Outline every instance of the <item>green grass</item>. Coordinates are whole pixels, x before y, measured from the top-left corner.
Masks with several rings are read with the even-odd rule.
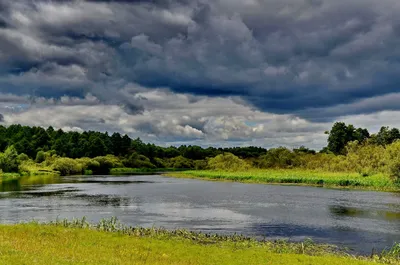
[[[182,171],[185,169],[167,168],[114,168],[110,170],[110,174],[113,175],[123,174],[138,173],[145,173],[164,172]]]
[[[270,242],[260,242],[253,239],[236,236],[212,236],[180,230],[170,231],[152,228],[132,228],[119,225],[114,218],[109,221],[103,221],[94,226],[88,225],[84,220],[71,222],[65,221],[49,224],[41,224],[35,223],[12,225],[0,225],[0,264],[152,264],[156,265],[175,264],[179,265],[222,264],[230,265],[241,264],[327,264],[338,265],[347,264],[351,265],[374,264],[378,262],[384,262],[388,264],[396,264],[399,260],[398,247],[372,258],[350,256],[341,252],[330,246],[316,244],[311,241],[306,241],[302,243],[289,243],[284,241]]]
[[[0,173],[0,183],[3,183],[15,180],[20,178],[22,176],[18,173]]]
[[[306,185],[341,188],[350,188],[376,190],[389,191],[400,191],[400,185],[395,183],[387,176],[383,174],[378,174],[370,176],[363,176],[358,173],[321,172],[315,171],[293,169],[287,170],[265,169],[267,170],[250,170],[243,172],[214,171],[208,170],[189,171],[169,173],[165,174],[167,176],[187,178],[196,178],[210,180],[233,181],[237,182],[258,183],[293,184],[291,185]]]
[[[23,177],[31,176],[32,177],[43,177],[58,176],[59,172],[53,170],[49,167],[44,166],[40,164],[32,163],[23,163],[20,168],[22,172],[18,173],[0,173],[0,183],[4,183],[17,180],[22,178]]]
[[[23,162],[20,167],[21,174],[25,176],[34,176],[53,175],[57,175],[61,174],[59,172],[54,170],[49,166],[45,166],[45,165],[32,162]]]

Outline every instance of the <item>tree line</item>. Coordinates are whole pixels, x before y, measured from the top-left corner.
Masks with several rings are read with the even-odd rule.
[[[103,133],[94,131],[76,132],[65,132],[60,129],[56,130],[52,127],[45,129],[41,127],[33,127],[18,125],[12,125],[8,127],[0,126],[0,152],[2,152],[9,146],[14,146],[17,152],[25,154],[34,159],[39,151],[45,151],[53,150],[58,155],[63,157],[76,158],[87,157],[92,158],[109,154],[121,157],[129,156],[133,153],[145,156],[151,160],[158,158],[171,158],[181,156],[188,159],[199,160],[209,157],[213,157],[224,152],[229,152],[243,158],[257,157],[265,153],[268,149],[253,146],[245,147],[218,148],[212,147],[204,148],[194,145],[183,145],[179,147],[163,147],[148,143],[144,143],[140,138],[132,139],[127,135],[122,135],[116,132],[110,135],[107,132]]]
[[[336,122],[328,133],[327,146],[318,152],[303,146],[298,148],[290,149],[283,147],[267,149],[255,146],[222,148],[209,147],[205,148],[193,145],[162,147],[116,133],[111,134],[92,131],[78,132],[65,132],[60,129],[13,125],[6,127],[0,125],[0,169],[4,172],[17,172],[29,174],[40,172],[50,172],[57,171],[64,175],[77,174],[88,172],[95,174],[108,174],[112,168],[146,168],[150,169],[161,168],[192,169],[246,170],[252,168],[299,168],[317,170],[345,172],[357,172],[366,176],[377,173],[388,173],[392,176],[400,177],[400,131],[396,128],[383,127],[375,134],[370,134],[367,129],[359,128],[340,122]]]

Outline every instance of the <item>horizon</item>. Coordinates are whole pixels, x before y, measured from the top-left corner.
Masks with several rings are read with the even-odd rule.
[[[257,146],[269,149],[281,146],[292,148],[303,146],[316,150],[322,149],[328,143],[325,133],[337,121],[367,129],[372,133],[378,132],[381,126],[400,128],[400,121],[396,117],[400,114],[398,78],[400,67],[400,25],[396,16],[400,10],[400,5],[395,1],[380,2],[376,0],[328,1],[253,0],[243,1],[190,1],[182,0],[160,1],[38,1],[0,1],[0,125],[8,126],[12,124],[59,128],[64,130],[83,131],[117,132],[161,146],[195,145],[224,147]]]

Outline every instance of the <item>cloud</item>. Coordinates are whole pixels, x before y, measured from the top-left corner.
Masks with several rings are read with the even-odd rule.
[[[243,143],[273,146],[286,145],[298,146],[307,141],[314,141],[312,134],[322,135],[326,126],[321,124],[312,124],[303,119],[287,115],[279,115],[261,112],[238,102],[231,98],[211,98],[203,96],[193,96],[186,94],[177,94],[165,89],[158,89],[138,93],[131,96],[140,101],[145,111],[134,114],[125,113],[124,106],[102,103],[95,97],[89,94],[83,99],[65,96],[60,99],[46,99],[31,105],[25,109],[7,109],[4,113],[4,121],[6,125],[18,123],[34,126],[49,126],[79,131],[83,130],[118,131],[128,134],[132,137],[140,137],[148,141],[175,144],[183,142],[198,142],[202,145],[223,145],[222,141],[239,144]]]
[[[5,123],[20,122],[25,124],[48,125],[50,121],[60,128],[119,130],[154,140],[175,142],[184,141],[225,142],[234,141],[263,143],[268,145],[306,143],[316,146],[323,145],[324,137],[320,133],[335,120],[400,110],[396,103],[400,93],[398,74],[400,70],[400,4],[394,0],[383,1],[373,0],[330,1],[320,0],[245,0],[189,1],[183,0],[157,1],[1,1],[0,7],[0,109]],[[45,116],[57,111],[58,120]]]

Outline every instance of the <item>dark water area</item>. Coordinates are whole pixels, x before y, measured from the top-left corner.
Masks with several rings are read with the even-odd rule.
[[[400,241],[400,194],[394,193],[327,189],[314,187],[249,184],[222,182],[211,182],[198,180],[169,178],[156,175],[137,175],[133,176],[94,176],[48,177],[44,178],[32,177],[7,183],[0,184],[0,223],[14,223],[33,220],[48,221],[64,218],[68,219],[86,217],[92,222],[96,222],[103,218],[115,216],[126,225],[149,227],[153,226],[171,229],[180,228],[209,233],[228,234],[236,233],[270,239],[288,239],[294,241],[299,241],[310,238],[319,243],[328,243],[350,248],[354,253],[369,254],[374,249],[379,251]]]

